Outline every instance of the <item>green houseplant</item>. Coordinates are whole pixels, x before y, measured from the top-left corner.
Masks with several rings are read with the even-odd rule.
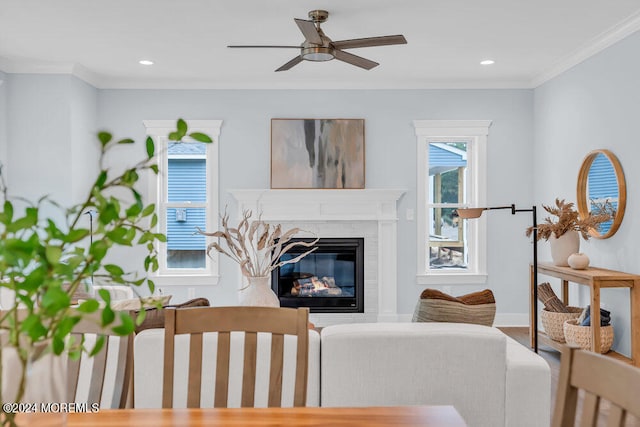
[[[4,179],[0,173],[0,193],[4,199],[0,216],[0,287],[7,288],[15,294],[15,304],[0,311],[0,362],[3,351],[13,350],[18,356],[22,371],[16,394],[11,396],[0,396],[3,405],[0,422],[2,426],[16,426],[15,412],[5,410],[5,402],[20,402],[24,396],[26,384],[26,367],[36,348],[58,355],[68,350],[70,357],[79,357],[84,350],[94,355],[104,344],[104,340],[98,339],[92,349],[85,349],[83,343],[75,343],[68,339],[73,327],[88,313],[98,314],[104,327],[117,323],[112,329],[121,336],[133,333],[135,321],[125,312],[117,313],[111,308],[110,294],[102,288],[96,297],[88,299],[72,308],[72,298],[91,278],[101,283],[138,287],[146,285],[152,294],[155,285],[150,278],[126,272],[121,266],[108,262],[108,255],[113,248],[141,246],[146,249],[146,256],[140,260],[146,273],[158,269],[155,241],[166,241],[166,236],[152,231],[157,224],[154,204],[145,204],[136,188],[141,172],[158,173],[153,139],[146,139],[146,157],[121,173],[114,173],[105,166],[105,158],[120,145],[135,143],[129,138],[115,140],[109,132],[98,132],[97,137],[100,147],[100,170],[82,202],[69,208],[62,207],[46,196],[34,203],[29,203],[22,213],[18,212],[16,200],[10,198]],[[188,133],[186,122],[180,119],[169,138],[176,142],[188,137],[200,142],[212,142],[209,136],[196,132]],[[96,225],[91,236],[83,216],[88,210],[95,211]],[[51,212],[60,213],[67,220],[61,225],[45,213]],[[139,323],[143,320],[145,310],[140,310]]]

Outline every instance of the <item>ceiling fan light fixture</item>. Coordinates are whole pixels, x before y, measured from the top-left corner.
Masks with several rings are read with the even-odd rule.
[[[334,57],[334,49],[330,47],[323,47],[319,46],[317,47],[306,47],[302,49],[301,57],[306,60],[317,62],[332,60]]]

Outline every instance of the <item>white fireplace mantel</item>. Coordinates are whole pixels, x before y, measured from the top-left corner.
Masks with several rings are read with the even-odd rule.
[[[242,189],[229,191],[238,202],[237,216],[241,216],[243,211],[248,210],[261,214],[263,220],[270,222],[279,222],[300,223],[302,227],[305,222],[322,222],[343,221],[356,223],[362,221],[377,221],[377,307],[370,312],[379,321],[398,321],[397,304],[397,202],[406,191],[401,189],[344,189],[338,190],[316,189],[312,190],[296,189]]]
[[[298,220],[314,221],[331,220],[397,220],[397,200],[404,194],[405,190],[393,189],[329,190],[325,189],[307,190],[292,189],[288,190],[249,189],[245,190],[229,190],[239,204],[238,215],[240,216],[243,210],[252,210],[260,213],[265,221],[286,219],[291,221]]]

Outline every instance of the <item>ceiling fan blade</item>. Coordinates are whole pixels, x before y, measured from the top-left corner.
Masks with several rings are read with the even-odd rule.
[[[381,46],[386,45],[403,44],[407,44],[406,38],[402,35],[394,35],[390,36],[384,36],[363,38],[346,40],[336,41],[331,42],[335,48],[342,49],[365,47]]]
[[[303,61],[302,57],[301,56],[297,56],[291,60],[274,71],[276,71],[276,72],[289,70],[289,69]]]
[[[299,44],[298,46],[280,45],[229,45],[226,47],[231,48],[296,48],[300,48]]]
[[[294,18],[294,20],[305,37],[308,42],[319,45],[324,44],[313,21],[311,21]]]
[[[335,58],[344,62],[369,70],[379,65],[379,63],[375,62],[359,56],[336,49],[335,48],[334,53]]]

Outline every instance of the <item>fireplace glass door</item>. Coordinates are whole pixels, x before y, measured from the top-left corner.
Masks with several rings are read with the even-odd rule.
[[[283,307],[309,307],[311,312],[330,312],[334,313],[363,312],[363,282],[363,250],[364,238],[323,238],[318,241],[316,250],[296,263],[287,264],[272,272],[272,287],[278,296]],[[300,246],[282,256],[281,260],[293,259],[308,249]]]

